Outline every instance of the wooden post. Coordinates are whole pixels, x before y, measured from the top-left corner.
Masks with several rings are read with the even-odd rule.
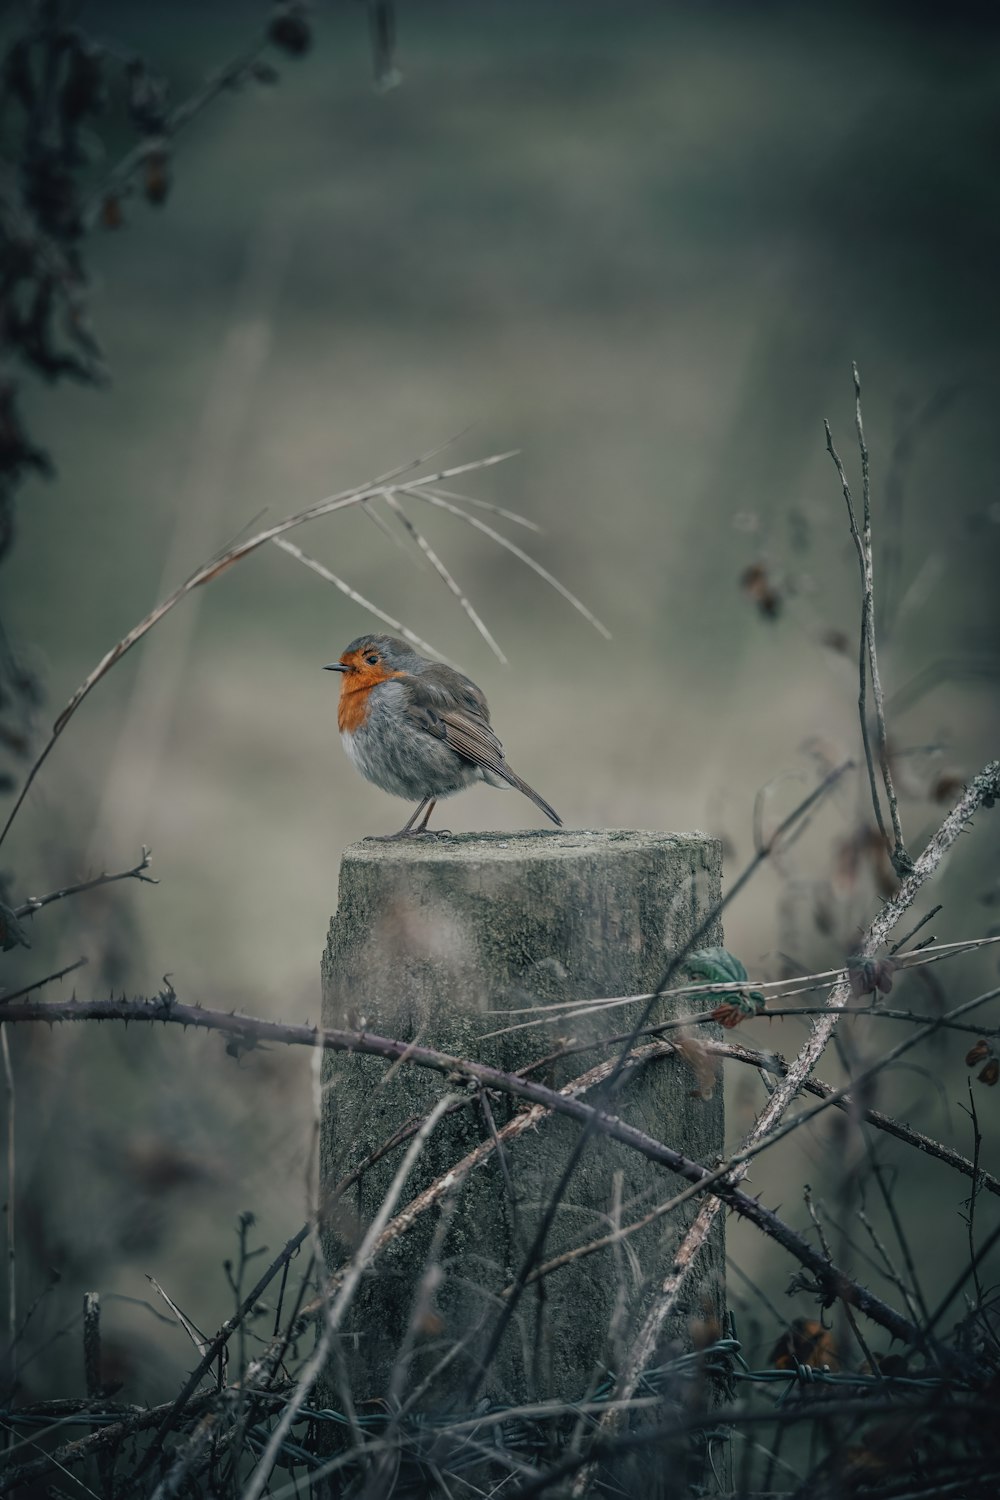
[[[324,1024],[372,1030],[515,1071],[555,1050],[563,1039],[627,1033],[638,1007],[613,1008],[583,1020],[541,1008],[565,1001],[646,993],[720,894],[721,852],[717,841],[700,834],[544,831],[354,845],[342,858],[339,901],[323,961]],[[329,1388],[347,1375],[355,1402],[411,1392],[452,1351],[420,1400],[422,1410],[460,1410],[497,1317],[498,1295],[513,1278],[580,1129],[575,1121],[550,1116],[466,1176],[455,1193],[382,1253],[355,1298]],[[490,1403],[579,1398],[619,1360],[634,1326],[670,1267],[675,1246],[697,1207],[696,1202],[629,1238],[627,1253],[604,1250],[582,1258],[527,1291],[478,1393]],[[321,1165],[325,1193],[405,1122],[425,1113],[449,1086],[438,1074],[355,1055],[326,1054]],[[618,1211],[625,1224],[684,1186],[678,1179],[614,1142],[594,1137],[574,1174],[545,1246],[546,1258],[608,1232]],[[658,1059],[630,1075],[608,1109],[700,1162],[712,1163],[724,1152],[721,1080],[708,1100],[683,1060]],[[402,1157],[398,1149],[365,1171],[360,1184],[329,1205],[324,1241],[330,1267],[340,1264],[372,1218]],[[488,1137],[492,1126],[479,1100],[440,1122],[412,1173],[402,1200],[407,1201]],[[681,1314],[665,1334],[665,1352],[690,1347],[692,1319],[724,1324],[724,1247],[722,1219]],[[535,1077],[558,1088],[609,1054],[598,1048],[548,1067]],[[498,1129],[523,1105],[497,1095],[488,1104]],[[653,1021],[692,1008],[661,1000]],[[541,1015],[543,1025],[486,1036]],[[699,945],[721,942],[718,926]]]

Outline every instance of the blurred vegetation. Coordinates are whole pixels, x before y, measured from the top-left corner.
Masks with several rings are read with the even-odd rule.
[[[446,652],[483,685],[514,764],[578,826],[703,827],[724,837],[732,873],[752,851],[752,805],[761,786],[775,822],[820,768],[857,752],[857,568],[821,418],[853,464],[851,359],[861,366],[873,477],[882,663],[908,839],[915,848],[996,745],[1000,445],[997,441],[1000,64],[991,6],[489,3],[405,8],[393,89],[372,86],[371,35],[355,6],[317,8],[314,46],[271,89],[257,80],[198,115],[171,151],[168,202],[148,182],[87,240],[87,309],[107,389],[16,377],[23,443],[14,538],[1,566],[2,610],[26,754],[95,661],[161,597],[261,512],[274,519],[459,434],[457,460],[516,446],[523,456],[480,478],[474,493],[524,512],[546,529],[532,549],[612,626],[608,645],[505,553],[430,514],[425,527],[511,658],[502,670],[421,561],[353,513],[298,533],[301,545]],[[87,954],[91,964],[52,993],[152,992],[167,972],[182,998],[301,1022],[318,1016],[318,965],[344,844],[394,825],[399,810],[355,776],[336,743],[334,705],[320,666],[370,622],[341,595],[268,549],[186,602],[99,687],[45,767],[0,855],[11,904],[153,851],[157,888],[112,885],[28,921],[32,950],[3,955],[10,990]],[[81,1029],[10,1037],[19,1088],[18,1215],[26,1305],[59,1273],[35,1316],[42,1351],[21,1377],[40,1393],[76,1357],[79,1298],[91,1286],[125,1298],[106,1319],[109,1361],[135,1400],[166,1399],[190,1358],[184,1335],[148,1311],[150,1272],[204,1328],[230,1310],[222,1264],[244,1208],[275,1247],[300,1223],[306,1200],[310,1106],[301,1059],[260,1049],[234,1061],[216,1038]],[[861,778],[732,912],[725,935],[754,980],[841,962],[892,876],[873,841]],[[78,23],[118,61],[106,116],[78,120],[88,182],[130,150],[128,59],[139,55],[181,101],[267,21],[267,10],[243,3],[140,7],[93,3]],[[885,1084],[878,1103],[969,1152],[963,1042],[945,1042]],[[918,1225],[918,1268],[929,1286],[947,1286],[967,1255],[966,1229],[930,1163],[899,1156],[899,1203]],[[965,838],[934,898],[940,940],[982,936],[996,920],[995,840],[986,825]],[[908,982],[904,1003],[933,1010],[987,987],[997,963],[981,956]],[[525,808],[482,787],[448,807],[454,829],[520,826]],[[733,1230],[731,1253],[792,1319],[800,1308],[750,1231]],[[805,1147],[814,1186],[837,1178],[843,1138],[827,1118]],[[755,1169],[754,1190],[779,1196],[803,1178],[797,1144]],[[736,1140],[760,1103],[752,1074],[730,1085],[731,1135]],[[746,1033],[793,1054],[805,1023],[757,1021]],[[984,1154],[1000,1143],[992,1095],[983,1094]],[[57,472],[43,482],[35,446],[52,454]],[[1,123],[8,152],[17,137],[9,101]],[[765,1315],[757,1353],[775,1341]]]

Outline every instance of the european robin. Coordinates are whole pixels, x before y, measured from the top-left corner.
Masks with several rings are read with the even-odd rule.
[[[480,780],[496,787],[514,787],[528,797],[558,826],[563,822],[553,808],[508,765],[502,745],[491,727],[487,700],[478,686],[457,670],[422,657],[401,639],[383,635],[364,635],[351,642],[337,661],[324,668],[342,674],[338,711],[338,726],[344,748],[355,767],[370,781],[386,792],[419,802],[405,826],[390,838],[429,833],[428,822],[437,800],[447,797]]]

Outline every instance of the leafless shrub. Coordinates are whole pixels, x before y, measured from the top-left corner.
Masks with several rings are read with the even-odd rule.
[[[1000,791],[1000,763],[933,789],[951,808],[916,857],[905,843],[879,663],[868,456],[854,371],[863,507],[859,526],[845,468],[827,430],[859,559],[862,589],[858,696],[872,819],[840,843],[831,880],[829,933],[845,935],[835,889],[855,895],[862,870],[872,874],[882,901],[831,969],[788,979],[675,984],[720,908],[714,909],[650,994],[603,1001],[629,1009],[622,1033],[601,1043],[572,1044],[513,1074],[399,1038],[278,1023],[185,1002],[167,981],[155,997],[50,1001],[23,990],[0,996],[0,1030],[7,1097],[8,1352],[1,1493],[29,1493],[64,1481],[112,1496],[293,1494],[300,1486],[337,1495],[474,1494],[532,1495],[624,1491],[669,1494],[716,1493],[895,1497],[993,1494],[1000,1479],[1000,1453],[990,1418],[1000,1371],[998,1304],[985,1268],[1000,1234],[976,1230],[981,1198],[1000,1195],[999,1179],[981,1165],[976,1093],[969,1086],[973,1147],[968,1157],[876,1108],[878,1082],[909,1049],[958,1029],[976,1035],[965,1059],[983,1089],[997,1083],[996,1030],[970,1014],[1000,994],[995,988],[931,1012],[882,1002],[906,977],[971,946],[912,942],[926,917],[890,947],[890,940],[975,815],[992,808]],[[212,1334],[200,1330],[166,1287],[153,1290],[196,1348],[197,1362],[174,1400],[150,1411],[126,1403],[105,1372],[101,1296],[89,1292],[82,1311],[83,1396],[19,1404],[17,1378],[30,1346],[34,1307],[20,1307],[16,1275],[16,1098],[8,1029],[18,1024],[100,1020],[172,1025],[220,1032],[235,1060],[264,1043],[357,1053],[444,1076],[450,1089],[428,1115],[413,1119],[356,1170],[402,1150],[391,1191],[344,1264],[293,1271],[322,1206],[248,1287],[257,1257],[252,1213],[240,1219],[236,1261],[225,1268],[234,1311]],[[626,1255],[631,1234],[697,1198],[698,1211],[642,1320],[622,1334],[620,1367],[553,1402],[485,1410],[467,1390],[464,1409],[428,1421],[402,1363],[415,1323],[401,1333],[401,1363],[382,1411],[311,1405],[317,1375],[335,1354],[339,1326],[362,1276],[378,1273],[379,1257],[495,1155],[513,1177],[511,1142],[556,1114],[577,1122],[577,1145],[494,1315],[493,1350],[526,1291],[585,1255]],[[602,632],[590,610],[520,548],[473,513],[486,503],[450,490],[451,481],[510,455],[427,470],[429,456],[305,508],[214,555],[119,641],[78,687],[30,770],[0,837],[2,842],[48,755],[83,701],[125,654],[191,593],[270,541],[415,641],[415,635],[287,540],[289,530],[349,508],[368,511],[383,529],[402,526],[498,657],[503,652],[467,594],[412,518],[428,502],[514,552]],[[726,1211],[755,1226],[793,1266],[792,1287],[813,1306],[786,1327],[768,1303],[768,1351],[751,1364],[733,1328],[694,1318],[689,1348],[657,1364],[663,1328],[676,1310],[715,1221]],[[723,1057],[766,1076],[769,1096],[740,1145],[721,1162],[701,1163],[609,1112],[608,1092],[634,1068],[679,1054],[703,1091],[707,1057]],[[935,1294],[923,1286],[874,1131],[932,1158],[960,1176],[969,1255],[961,1277]],[[591,1139],[608,1135],[684,1184],[654,1207],[616,1204],[610,1231],[546,1259],[547,1230]],[[838,1121],[858,1152],[855,1171],[832,1208],[803,1187],[804,1229],[742,1186],[752,1162],[821,1118]],[[56,300],[66,297],[83,220],[67,184],[45,197],[46,165],[28,197],[70,269],[15,326],[22,357],[52,375],[97,379],[92,337],[74,326],[65,347],[50,340]],[[130,71],[129,108],[142,140],[124,174],[158,204],[169,189],[165,96],[145,67]],[[80,43],[56,43],[52,10],[43,8],[37,45],[58,60],[57,147],[71,180],[74,122],[94,106],[99,69]],[[406,1202],[406,1178],[425,1142],[445,1114],[478,1108],[485,1122],[482,1144]],[[758,806],[754,856],[723,902],[733,902],[766,861],[781,865],[821,801],[851,768],[836,765],[768,835]],[[715,1019],[734,1029],[774,990],[763,1016],[811,1016],[810,1032],[792,1060],[698,1032]],[[146,849],[137,865],[0,909],[4,946],[26,942],[35,913],[93,886],[149,878]],[[294,54],[308,44],[308,24],[299,6],[279,6],[268,39]],[[604,1053],[560,1090],[534,1077],[554,1060],[600,1046]],[[777,620],[781,596],[765,572],[749,568],[742,584],[762,614]],[[691,996],[692,1013],[667,1027],[650,1025],[653,1002],[678,989]],[[380,78],[390,76],[391,12],[371,6]],[[886,1296],[862,1279],[851,1235],[863,1233]],[[844,1082],[822,1083],[812,1073],[830,1046],[837,1046]],[[889,1019],[907,1027],[903,1041],[880,1053],[871,1040]],[[10,70],[10,85],[25,111],[33,107],[23,59]],[[877,1227],[861,1192],[885,1204],[892,1238]],[[519,1101],[511,1120],[497,1126],[491,1099]],[[819,1006],[781,1003],[815,988],[825,995]],[[413,1312],[433,1329],[433,1299],[426,1295]],[[22,433],[18,473],[37,460]],[[432,1255],[422,1290],[435,1283]],[[585,1008],[567,1001],[567,1020]],[[88,1430],[66,1441],[69,1424]]]

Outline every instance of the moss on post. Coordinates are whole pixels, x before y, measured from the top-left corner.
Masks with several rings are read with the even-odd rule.
[[[531,834],[464,835],[431,842],[363,843],[346,850],[323,966],[324,1024],[366,1028],[515,1071],[555,1050],[566,1037],[589,1039],[628,1031],[638,1007],[617,1007],[583,1018],[541,1008],[570,1000],[646,993],[720,894],[721,852],[717,842],[701,834],[545,831]],[[570,1119],[548,1118],[469,1174],[446,1200],[380,1256],[355,1300],[341,1348],[355,1403],[388,1394],[403,1346],[408,1350],[403,1393],[409,1393],[452,1350],[444,1370],[430,1378],[422,1409],[461,1406],[496,1317],[498,1295],[513,1278],[580,1128]],[[615,1367],[633,1325],[671,1264],[673,1251],[696,1206],[690,1206],[630,1237],[625,1255],[608,1249],[580,1259],[527,1291],[480,1391],[491,1404],[583,1396],[598,1371]],[[411,1117],[425,1113],[449,1085],[436,1075],[355,1055],[326,1054],[321,1172],[326,1191]],[[678,1181],[615,1142],[594,1138],[585,1152],[554,1221],[544,1253],[548,1257],[609,1231],[618,1202],[625,1223],[677,1191]],[[693,1158],[712,1163],[723,1151],[722,1084],[705,1100],[685,1063],[671,1056],[629,1072],[609,1109]],[[324,1234],[329,1263],[338,1264],[373,1215],[400,1161],[397,1151],[367,1170],[359,1184],[330,1206]],[[438,1125],[403,1195],[408,1200],[490,1135],[488,1112],[476,1101]],[[690,1346],[690,1318],[722,1318],[724,1252],[722,1220],[668,1343]],[[547,1067],[540,1079],[558,1088],[608,1054],[597,1049]],[[496,1097],[488,1106],[498,1129],[512,1116],[516,1101]],[[660,1001],[652,1020],[678,1013],[673,1001]],[[488,1035],[541,1016],[542,1025]],[[423,1277],[432,1248],[437,1268],[429,1280]],[[702,942],[722,941],[717,927]]]

